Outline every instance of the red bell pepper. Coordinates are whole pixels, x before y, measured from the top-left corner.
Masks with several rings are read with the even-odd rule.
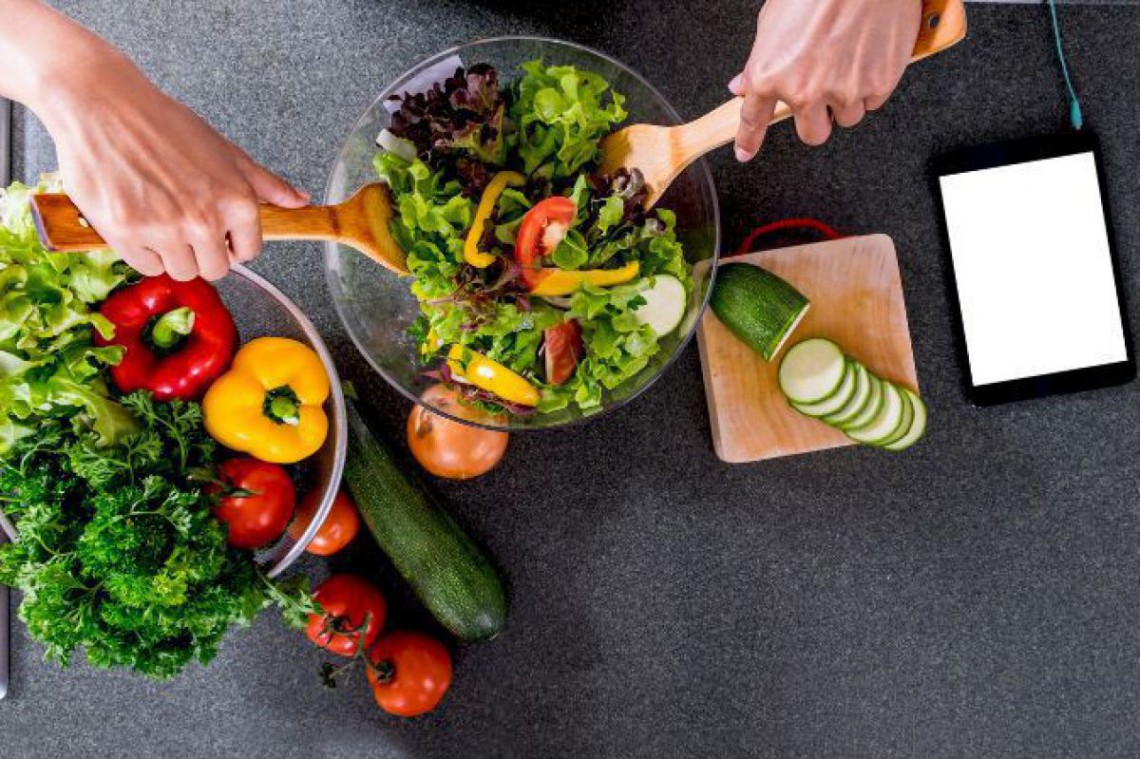
[[[565,236],[577,214],[576,204],[569,198],[561,196],[553,196],[538,203],[524,215],[516,237],[514,256],[522,270],[521,277],[528,289],[533,289],[542,277],[540,258],[553,252]]]
[[[119,391],[126,393],[141,389],[149,390],[159,400],[198,399],[213,381],[229,368],[237,343],[237,330],[232,317],[214,288],[202,278],[180,283],[165,275],[149,277],[113,293],[104,303],[100,311],[115,327],[113,339],[94,338],[100,345],[120,345],[126,349],[122,361],[111,369],[112,378]]]

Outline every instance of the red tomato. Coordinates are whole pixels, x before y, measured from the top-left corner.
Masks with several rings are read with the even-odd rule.
[[[522,268],[522,279],[528,288],[534,288],[540,278],[541,257],[550,254],[562,240],[577,214],[576,204],[569,198],[561,196],[553,196],[540,202],[528,211],[523,218],[517,234],[514,254],[516,260]]]
[[[576,320],[570,320],[544,330],[544,352],[546,381],[553,385],[561,385],[572,377],[584,352],[584,347],[581,335],[581,328]]]
[[[355,656],[359,648],[360,632],[364,632],[363,649],[369,649],[379,636],[386,617],[386,601],[380,590],[367,581],[350,574],[339,574],[331,577],[319,586],[312,597],[320,604],[325,613],[310,615],[306,632],[308,638],[315,644],[336,654],[351,657]]]
[[[453,421],[417,404],[410,413],[406,428],[408,444],[414,457],[428,471],[437,476],[452,479],[468,479],[482,475],[494,468],[504,456],[509,440],[509,433],[479,428]],[[482,423],[504,423],[502,417],[495,417],[476,407],[462,403],[456,391],[443,385],[433,385],[423,393],[423,400],[435,408],[460,418]]]
[[[353,541],[360,529],[360,518],[358,510],[343,490],[337,493],[326,519],[306,548],[307,552],[320,556],[329,556],[337,553]],[[287,531],[292,539],[298,541],[311,522],[319,505],[321,492],[314,489],[304,497],[298,507],[296,517],[290,524]]]
[[[447,649],[437,640],[421,633],[406,631],[395,631],[380,639],[370,653],[371,663],[367,675],[376,702],[384,711],[397,716],[410,717],[429,712],[437,706],[449,688],[452,677],[452,663]]]
[[[218,504],[214,509],[214,515],[228,526],[228,541],[230,545],[244,549],[256,549],[271,543],[282,535],[293,516],[296,498],[294,485],[287,471],[278,465],[244,457],[226,460],[218,467],[218,476],[222,484],[217,491],[221,496]]]

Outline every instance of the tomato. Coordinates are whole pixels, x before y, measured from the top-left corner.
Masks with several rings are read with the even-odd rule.
[[[354,540],[360,529],[360,518],[358,510],[343,490],[337,493],[326,519],[306,548],[307,552],[320,556],[330,556],[340,551]],[[314,489],[304,497],[298,507],[296,517],[287,528],[289,536],[298,541],[311,522],[319,505],[321,492]]]
[[[384,711],[397,716],[412,717],[431,711],[438,705],[449,688],[452,677],[452,663],[448,651],[439,641],[422,633],[406,631],[394,631],[380,639],[370,653],[371,662],[367,674],[375,700]]]
[[[584,347],[581,335],[581,328],[576,320],[570,320],[544,330],[544,348],[546,381],[553,385],[561,385],[572,377],[584,352]]]
[[[541,278],[539,258],[551,253],[565,236],[577,213],[576,204],[569,198],[561,196],[553,196],[538,203],[525,214],[520,225],[516,238],[514,255],[517,262],[522,268],[522,278],[528,289],[533,288]]]
[[[310,615],[306,632],[308,638],[315,644],[336,654],[349,657],[355,656],[359,648],[360,634],[365,625],[363,645],[365,650],[371,647],[378,637],[386,619],[387,602],[380,590],[370,583],[354,575],[348,574],[338,574],[331,577],[319,586],[312,599],[320,604],[325,613]]]
[[[293,516],[296,498],[295,488],[289,474],[282,466],[243,457],[226,460],[218,467],[218,477],[221,484],[214,491],[220,496],[219,503],[214,509],[214,515],[228,526],[228,541],[230,545],[244,549],[256,549],[271,543],[282,535]]]
[[[409,416],[407,426],[408,444],[416,460],[427,470],[437,476],[452,479],[468,479],[482,475],[494,468],[504,456],[509,440],[509,433],[483,429],[453,421],[433,412],[418,403]],[[461,403],[457,393],[443,385],[433,385],[423,395],[423,400],[432,406],[457,417],[480,423],[503,423],[503,418],[493,416],[476,407]]]

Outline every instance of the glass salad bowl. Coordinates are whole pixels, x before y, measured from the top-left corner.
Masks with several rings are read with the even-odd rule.
[[[274,544],[258,552],[257,557],[270,578],[280,575],[299,558],[326,518],[339,488],[346,455],[347,437],[345,400],[331,355],[313,324],[290,299],[265,279],[243,266],[235,265],[228,276],[214,284],[234,318],[242,345],[256,337],[271,336],[292,338],[309,346],[317,353],[330,379],[331,393],[324,406],[329,418],[329,434],[321,450],[301,464],[307,489],[318,491],[320,500],[314,518],[298,541],[284,535]]]
[[[628,123],[681,124],[679,114],[643,77],[614,59],[583,46],[558,40],[528,37],[505,37],[469,43],[434,55],[384,87],[352,129],[333,164],[325,195],[325,203],[340,203],[363,185],[378,181],[372,162],[378,134],[390,124],[391,96],[423,91],[454,73],[457,66],[488,63],[497,69],[503,83],[520,76],[522,63],[540,58],[549,65],[572,65],[605,77],[616,91],[625,95]],[[410,289],[410,278],[397,276],[349,247],[329,242],[324,249],[328,283],[338,314],[361,354],[389,383],[408,398],[452,418],[456,418],[422,401],[421,394],[435,381],[424,374],[426,367],[417,360],[417,346],[408,329],[421,311]],[[690,264],[709,263],[694,270],[694,287],[681,325],[661,340],[661,348],[642,371],[603,396],[602,404],[584,412],[574,406],[555,412],[520,416],[510,415],[486,425],[509,430],[557,428],[603,414],[630,401],[662,375],[690,341],[708,299],[716,267],[720,232],[719,210],[711,175],[704,161],[697,161],[679,176],[658,205],[676,212],[678,236]]]

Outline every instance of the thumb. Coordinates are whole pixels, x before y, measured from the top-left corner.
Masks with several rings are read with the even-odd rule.
[[[243,174],[261,201],[287,208],[297,208],[308,204],[310,199],[309,194],[296,188],[280,177],[254,162],[247,157],[239,161]]]

